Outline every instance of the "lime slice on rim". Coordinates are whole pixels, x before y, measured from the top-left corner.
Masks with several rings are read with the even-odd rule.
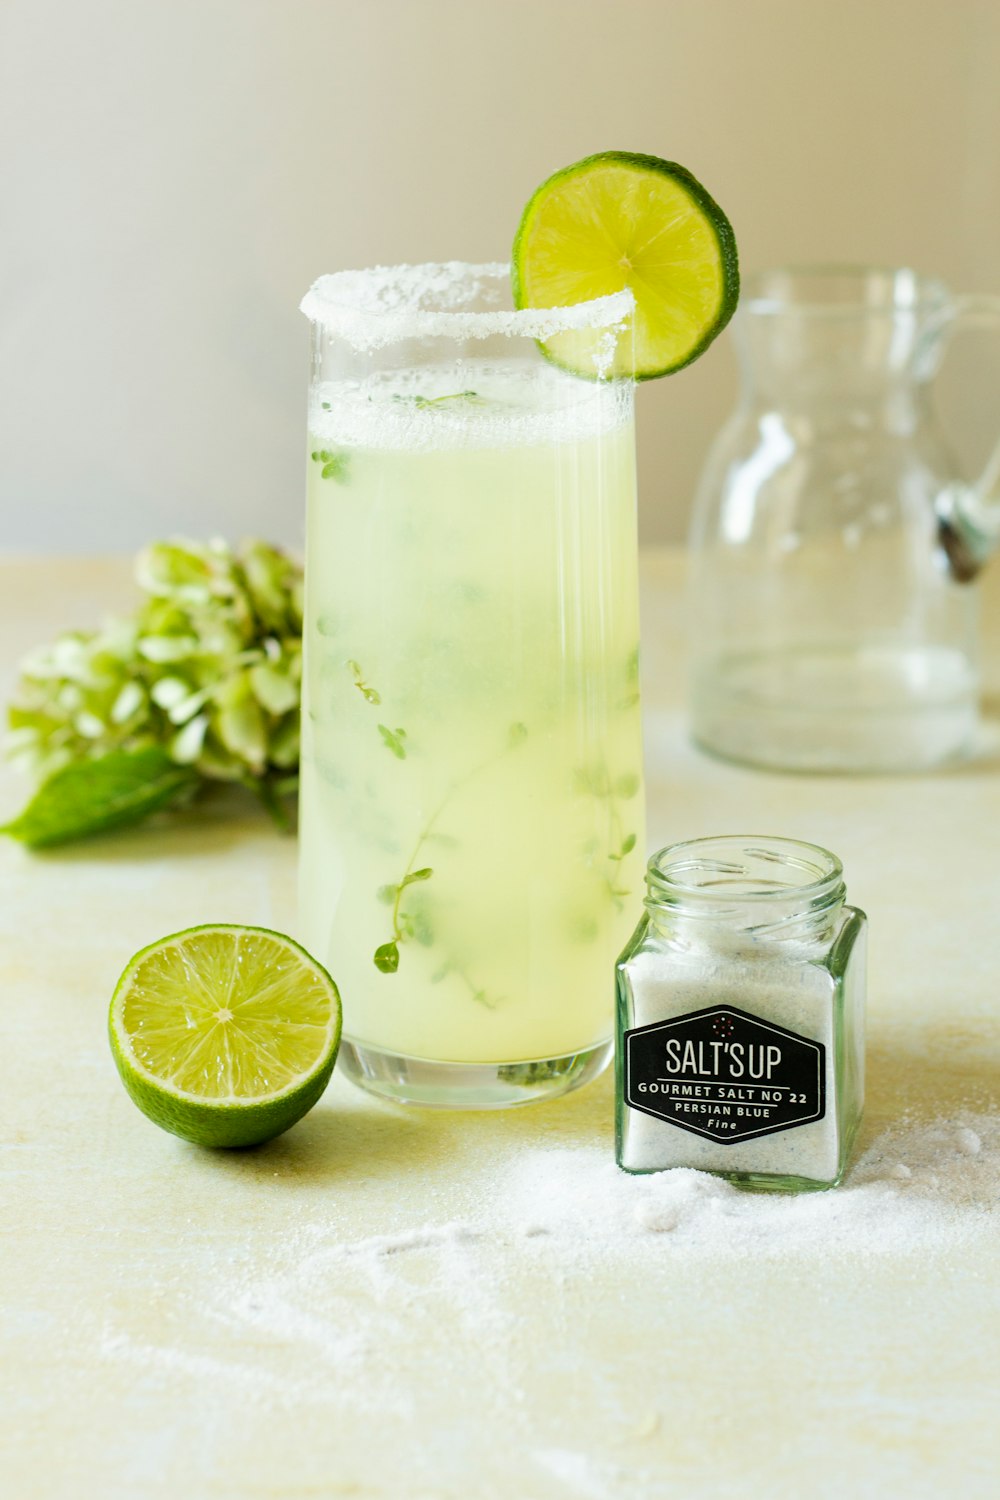
[[[531,197],[522,217],[511,254],[515,306],[522,308],[570,306],[630,287],[635,297],[634,341],[628,333],[619,336],[608,373],[646,380],[672,373],[698,357],[727,324],[738,301],[739,277],[735,238],[729,220],[707,192],[685,168],[653,156],[613,151],[595,154],[550,176]],[[547,357],[570,372],[596,378],[605,331],[583,330],[557,333],[540,346]]]
[[[341,1008],[337,987],[324,969],[290,938],[262,928],[225,925],[196,927],[164,938],[133,956],[118,982],[110,1005],[109,1028],[112,1052],[126,1090],[142,1112],[166,1130],[202,1146],[243,1147],[269,1140],[292,1126],[317,1102],[330,1079],[340,1042]]]

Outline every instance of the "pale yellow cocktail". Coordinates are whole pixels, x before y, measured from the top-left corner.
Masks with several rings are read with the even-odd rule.
[[[638,672],[634,447],[630,388],[580,380],[550,367],[533,351],[524,358],[461,360],[314,384],[310,421],[301,834],[301,921],[306,946],[334,973],[343,996],[347,1067],[378,1087],[398,1062],[396,1096],[457,1103],[513,1102],[519,1087],[526,1098],[603,1055],[611,1032],[614,960],[635,921],[644,843]],[[421,1063],[490,1065],[511,1087],[477,1100],[476,1072],[436,1094]]]

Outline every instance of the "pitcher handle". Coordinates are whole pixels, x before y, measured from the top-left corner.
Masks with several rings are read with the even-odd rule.
[[[1000,542],[1000,438],[998,438],[978,477],[969,484],[959,482],[946,487],[937,500],[938,535],[952,575],[957,582],[967,583],[976,577]],[[952,327],[1000,329],[1000,295],[974,294],[956,298],[951,306],[948,321]]]

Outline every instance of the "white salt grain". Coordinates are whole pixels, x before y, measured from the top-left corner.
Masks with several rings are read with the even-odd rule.
[[[746,1194],[722,1179],[686,1167],[638,1177],[617,1169],[604,1136],[571,1144],[513,1146],[498,1150],[490,1172],[451,1182],[423,1223],[399,1222],[388,1231],[346,1240],[337,1201],[310,1200],[277,1241],[247,1236],[234,1260],[232,1242],[166,1289],[173,1303],[174,1341],[151,1345],[126,1327],[99,1329],[99,1346],[106,1359],[133,1364],[149,1377],[225,1386],[268,1406],[345,1405],[378,1419],[420,1425],[427,1393],[399,1364],[400,1332],[421,1354],[429,1390],[444,1380],[479,1381],[482,1350],[490,1351],[484,1420],[509,1422],[523,1409],[532,1356],[523,1336],[526,1301],[540,1284],[548,1288],[548,1315],[558,1320],[581,1286],[617,1286],[637,1297],[665,1271],[688,1281],[700,1268],[730,1265],[738,1276],[767,1261],[818,1273],[835,1261],[947,1253],[995,1231],[1000,1214],[1000,1115],[962,1115],[935,1122],[900,1121],[871,1142],[838,1190],[809,1194]],[[537,1468],[576,1495],[618,1494],[616,1474],[569,1450],[548,1448],[530,1455]],[[150,1285],[147,1303],[165,1289]]]
[[[307,318],[364,353],[407,339],[445,336],[454,339],[481,339],[498,335],[545,340],[560,332],[587,329],[618,329],[634,310],[634,296],[630,290],[614,292],[587,302],[547,308],[510,309],[502,305],[510,297],[510,267],[504,263],[471,264],[454,261],[414,265],[378,266],[364,270],[342,271],[322,276],[311,287],[299,306]]]
[[[833,1032],[833,981],[823,969],[808,962],[790,964],[787,950],[770,960],[759,954],[746,961],[735,948],[727,964],[713,963],[709,955],[696,954],[687,976],[678,960],[668,970],[657,954],[639,953],[629,963],[635,1028],[694,1012],[718,1001],[720,994],[744,1011],[823,1045],[825,1058],[827,1110],[824,1118],[778,1133],[727,1144],[699,1136],[634,1109],[625,1109],[622,1163],[635,1172],[655,1170],[672,1164],[716,1169],[720,1164],[735,1172],[796,1175],[823,1181],[836,1177],[840,1145],[836,1109],[835,1050]]]
[[[900,1124],[884,1132],[861,1156],[841,1188],[829,1192],[795,1195],[746,1193],[719,1178],[683,1167],[636,1178],[615,1169],[598,1147],[535,1148],[523,1153],[498,1181],[496,1212],[549,1228],[554,1254],[559,1246],[577,1262],[613,1263],[656,1235],[672,1255],[697,1259],[826,1255],[831,1250],[868,1255],[899,1254],[960,1241],[979,1228],[1000,1203],[1000,1116],[975,1117],[975,1129],[964,1120]]]
[[[669,1232],[675,1228],[680,1221],[680,1209],[667,1206],[662,1207],[651,1204],[639,1204],[634,1211],[634,1221],[640,1227],[655,1233]]]

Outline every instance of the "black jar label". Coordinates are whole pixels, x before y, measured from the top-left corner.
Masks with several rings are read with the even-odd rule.
[[[706,1138],[729,1144],[796,1127],[821,1119],[825,1112],[825,1050],[824,1045],[729,1005],[717,1005],[628,1031],[624,1038],[624,1085],[627,1105]]]

